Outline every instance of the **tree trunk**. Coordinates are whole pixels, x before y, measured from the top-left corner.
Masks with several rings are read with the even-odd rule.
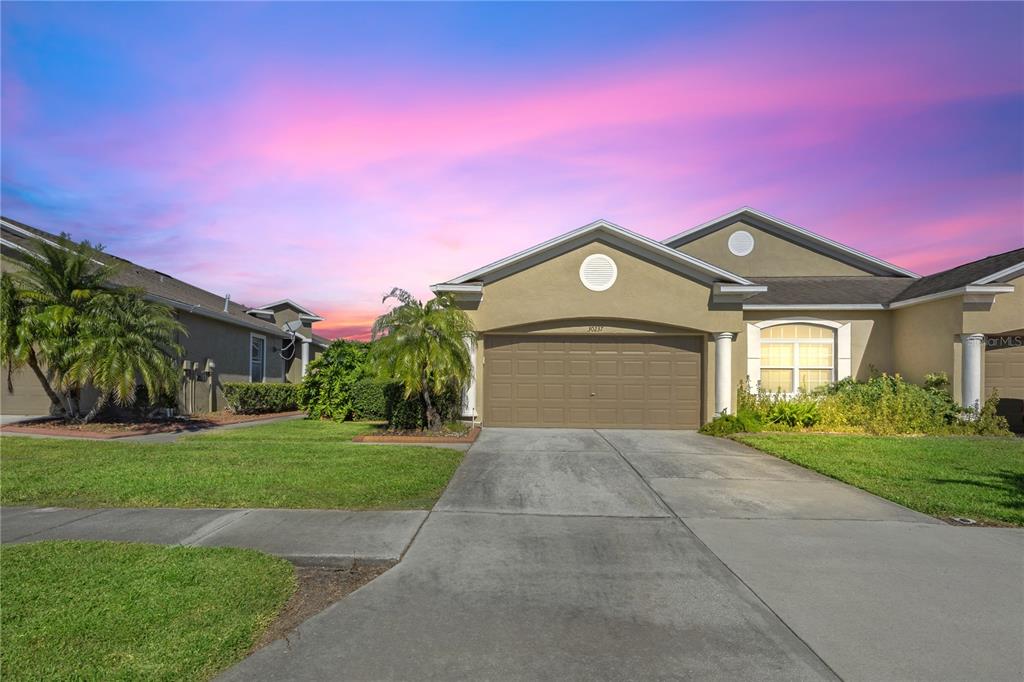
[[[110,396],[110,392],[104,392],[99,394],[94,405],[82,420],[82,423],[88,424],[96,417],[107,403]]]
[[[425,380],[422,385],[422,394],[425,402],[428,427],[431,431],[439,431],[441,427],[441,420],[439,415],[430,398],[430,393],[428,384]]]
[[[40,366],[34,350],[30,348],[26,362],[33,372],[42,386],[44,391],[51,401],[52,406],[60,407],[61,411],[65,409],[61,399],[52,387],[47,377]]]

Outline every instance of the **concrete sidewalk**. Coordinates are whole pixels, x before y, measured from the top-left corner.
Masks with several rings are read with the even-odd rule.
[[[428,515],[427,511],[367,511],[248,509],[234,510],[212,509],[90,509],[5,507],[0,510],[0,542],[15,543],[57,539],[76,540],[105,540],[193,546],[224,546],[252,548],[282,557],[300,565],[346,567],[357,561],[363,563],[398,561]]]

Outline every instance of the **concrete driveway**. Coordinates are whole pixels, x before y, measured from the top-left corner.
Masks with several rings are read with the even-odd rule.
[[[1012,680],[1023,675],[1024,534],[1016,530],[957,528],[730,442],[684,432],[485,429],[398,566],[301,626],[297,634],[260,651],[223,675],[229,680],[536,679],[847,679]]]

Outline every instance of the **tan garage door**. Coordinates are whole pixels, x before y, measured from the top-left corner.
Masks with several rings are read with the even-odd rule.
[[[498,426],[660,428],[693,429],[700,424],[700,338],[691,336],[639,338],[630,337],[532,336],[489,336],[485,337],[484,393],[484,425]]]
[[[998,390],[1000,398],[999,413],[1006,417],[1010,424],[1011,429],[1019,433],[1024,431],[1024,346],[1018,345],[1024,337],[1024,331],[987,339],[985,358],[985,391],[988,395],[993,389]]]

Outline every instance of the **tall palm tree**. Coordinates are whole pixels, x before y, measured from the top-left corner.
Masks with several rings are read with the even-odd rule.
[[[0,358],[7,367],[6,382],[8,391],[13,392],[13,372],[23,366],[28,365],[40,382],[46,394],[55,408],[62,409],[62,402],[50,383],[49,378],[42,370],[29,336],[29,327],[25,313],[25,303],[19,296],[14,279],[10,273],[4,271],[0,276]]]
[[[407,398],[419,393],[424,400],[428,425],[431,430],[439,430],[443,422],[432,397],[446,389],[463,387],[468,383],[473,370],[466,341],[475,337],[475,330],[467,314],[458,308],[450,295],[440,295],[424,304],[403,289],[395,288],[383,298],[382,303],[394,298],[400,304],[374,321],[371,333],[373,341],[371,355],[381,375],[402,385]]]
[[[79,385],[91,384],[100,392],[96,402],[84,419],[88,423],[112,400],[122,406],[135,403],[137,386],[140,380],[151,399],[169,393],[177,387],[178,376],[174,357],[182,355],[183,349],[176,341],[177,334],[186,330],[175,318],[170,308],[143,299],[139,291],[121,290],[96,296],[91,303],[89,315],[81,321],[79,342],[70,354],[70,363],[63,380]]]

